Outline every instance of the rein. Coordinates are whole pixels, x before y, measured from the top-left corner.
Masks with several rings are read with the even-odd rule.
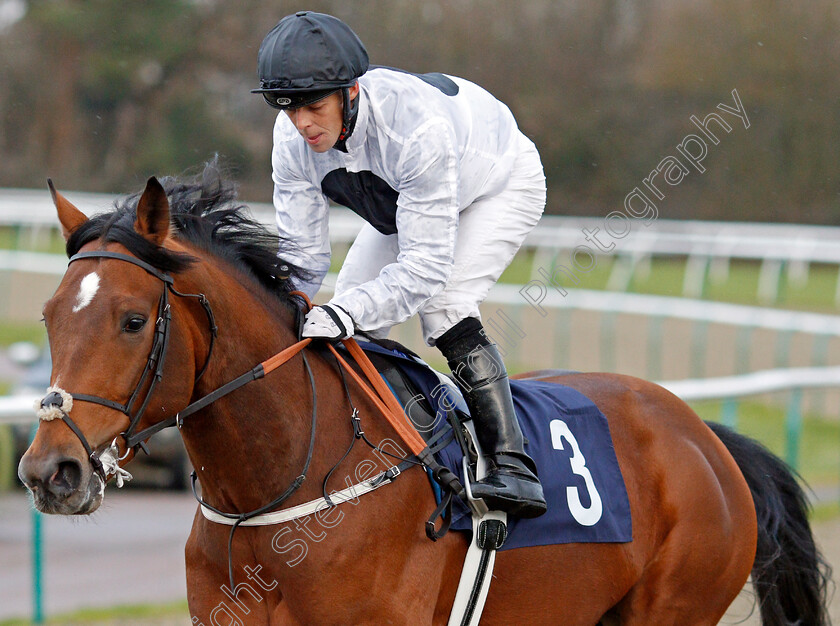
[[[210,345],[205,362],[195,379],[195,383],[203,376],[209,364],[218,330],[210,304],[205,295],[181,293],[174,288],[172,277],[138,258],[121,253],[106,251],[90,251],[78,253],[70,258],[69,263],[86,258],[104,258],[118,260],[136,265],[163,282],[164,286],[159,302],[154,338],[145,369],[128,401],[124,404],[94,395],[70,392],[73,399],[101,405],[123,413],[130,419],[129,427],[119,435],[125,440],[126,453],[119,460],[126,458],[128,451],[139,447],[149,454],[144,441],[164,428],[183,425],[184,418],[195,413],[220,398],[248,383],[263,377],[287,361],[304,348],[312,340],[306,339],[300,341],[263,362],[244,374],[192,403],[173,416],[135,433],[135,431],[151,399],[153,391],[162,378],[164,363],[170,335],[171,314],[168,293],[181,297],[197,298],[207,314],[210,333]],[[41,402],[41,408],[57,407],[61,410],[63,419],[80,440],[97,472],[102,474],[102,465],[83,433],[61,407],[63,401],[59,393],[54,392],[47,395]],[[145,396],[138,410],[132,414],[132,409],[151,373],[154,373]]]
[[[168,294],[198,299],[207,314],[211,339],[207,357],[195,380],[199,380],[208,367],[217,332],[214,315],[205,294],[185,294],[174,289],[172,277],[136,257],[111,251],[87,251],[72,256],[68,262],[89,258],[113,259],[136,265],[164,283],[159,303],[154,338],[145,369],[129,399],[125,404],[90,394],[68,393],[73,399],[98,404],[121,412],[129,418],[129,427],[121,434],[127,451],[120,458],[115,439],[106,451],[113,451],[116,458],[107,460],[108,471],[119,471],[119,463],[138,447],[149,453],[144,441],[159,431],[172,426],[182,427],[185,419],[226,395],[270,373],[300,353],[309,378],[313,398],[308,452],[301,472],[281,494],[265,505],[247,513],[226,513],[205,502],[195,490],[196,472],[192,474],[193,491],[201,507],[226,520],[233,520],[228,547],[230,583],[233,589],[232,544],[235,531],[241,524],[275,509],[295,493],[304,481],[313,457],[317,422],[317,392],[313,374],[303,349],[311,343],[312,338],[304,338],[262,362],[247,372],[191,403],[176,414],[142,430],[135,432],[157,385],[161,381],[170,334],[171,314]],[[362,370],[372,389],[331,344],[327,344],[342,369],[348,373],[396,431],[421,463],[429,469],[436,481],[452,495],[464,496],[465,491],[456,475],[447,468],[438,464],[427,444],[410,423],[401,405],[382,379],[374,366],[355,340],[351,338],[343,341],[344,346]],[[64,400],[59,392],[48,393],[41,403],[41,409],[58,408],[62,419],[80,440],[96,473],[107,483],[108,472],[80,429],[62,407]],[[389,482],[399,474],[399,467],[375,481],[374,489],[385,481]],[[312,306],[307,296],[301,292],[290,292],[301,299],[307,312]],[[133,413],[134,406],[143,388],[148,384],[148,388],[139,408]],[[430,520],[431,529],[427,526],[427,535],[434,540],[440,535],[434,534],[434,523]]]
[[[145,369],[127,402],[121,403],[95,395],[79,393],[70,393],[73,399],[94,403],[119,411],[129,418],[129,427],[119,435],[124,439],[126,453],[117,460],[124,460],[130,451],[140,448],[149,453],[144,441],[163,429],[174,426],[181,427],[185,418],[195,413],[224,396],[252,381],[262,378],[289,360],[310,343],[311,339],[303,339],[259,364],[251,370],[195,401],[174,415],[142,430],[135,432],[156,387],[162,378],[166,353],[170,335],[171,313],[168,294],[198,299],[207,314],[210,333],[210,345],[206,359],[196,378],[195,383],[203,376],[209,364],[218,330],[210,304],[205,295],[181,293],[174,288],[172,276],[135,257],[122,253],[107,251],[88,251],[75,254],[70,258],[69,263],[88,258],[114,259],[136,265],[165,284],[159,302],[154,338]],[[342,368],[347,371],[422,463],[431,469],[438,481],[455,488],[456,493],[462,493],[463,489],[449,470],[438,465],[423,439],[410,423],[401,406],[379,375],[375,368],[354,339],[343,340],[345,348],[359,365],[373,389],[361,377],[338,352],[333,344],[326,344]],[[61,417],[80,440],[97,472],[105,479],[102,463],[82,432],[64,410]],[[62,399],[58,393],[47,394],[41,404],[42,408],[61,407]],[[312,305],[307,296],[300,292],[291,292],[303,300],[306,312]],[[134,412],[135,405],[146,383],[148,388],[139,408]]]

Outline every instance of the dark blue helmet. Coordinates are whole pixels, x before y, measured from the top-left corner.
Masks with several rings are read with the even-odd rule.
[[[351,87],[359,77],[367,71],[369,64],[367,51],[357,35],[342,21],[332,16],[314,12],[302,11],[283,18],[267,35],[260,46],[258,58],[258,73],[261,87],[251,93],[261,93],[270,106],[280,109],[298,108],[313,103],[339,90]]]

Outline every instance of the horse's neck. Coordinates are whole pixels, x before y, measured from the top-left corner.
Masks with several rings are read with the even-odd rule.
[[[188,453],[201,482],[206,499],[217,507],[237,510],[264,503],[264,493],[283,490],[300,471],[308,448],[312,403],[309,379],[299,355],[264,379],[253,382],[213,403],[205,409],[185,420],[182,433]],[[229,276],[219,276],[213,294],[207,292],[219,331],[206,373],[195,390],[193,401],[221,387],[296,341],[292,331],[293,315],[280,303],[258,298]]]
[[[215,506],[230,511],[248,511],[265,504],[284,491],[303,470],[309,448],[314,404],[312,385],[314,380],[317,402],[317,426],[314,452],[306,481],[288,503],[293,504],[321,496],[321,481],[353,439],[352,408],[357,408],[365,420],[364,427],[369,441],[384,443],[387,451],[398,456],[406,453],[394,440],[395,434],[376,411],[371,401],[355,390],[350,398],[332,359],[307,349],[306,353],[311,369],[311,376],[299,354],[262,379],[248,384],[214,403],[185,422],[182,433],[189,455],[201,482],[206,500]],[[295,342],[293,313],[278,302],[256,296],[229,274],[221,274],[209,282],[215,287],[209,296],[219,331],[207,371],[195,392],[193,400],[219,388]],[[344,482],[355,482],[369,471],[385,469],[398,462],[360,443],[347,457],[340,471],[347,473]]]

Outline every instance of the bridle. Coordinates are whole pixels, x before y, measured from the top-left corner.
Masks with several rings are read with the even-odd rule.
[[[174,288],[172,277],[136,257],[120,253],[100,250],[77,253],[70,258],[69,263],[88,258],[114,259],[136,265],[165,284],[159,300],[154,338],[145,369],[128,401],[124,404],[95,395],[66,392],[74,399],[101,405],[123,413],[129,418],[129,427],[117,436],[106,451],[114,450],[116,458],[108,467],[112,470],[134,450],[141,448],[148,454],[144,441],[164,428],[183,425],[184,419],[246,384],[261,378],[300,353],[310,382],[312,397],[311,427],[307,454],[301,471],[281,494],[265,505],[246,513],[226,513],[206,503],[195,491],[196,473],[192,475],[194,493],[202,506],[225,518],[234,520],[228,543],[230,581],[233,589],[232,550],[233,536],[239,525],[268,511],[274,510],[295,493],[305,480],[313,457],[317,423],[317,394],[314,376],[303,349],[313,340],[308,338],[302,339],[262,362],[247,372],[193,402],[176,414],[142,430],[136,431],[157,384],[161,381],[170,334],[171,314],[168,294],[198,299],[207,314],[211,339],[206,359],[194,382],[203,376],[209,364],[217,332],[214,315],[205,294],[181,293]],[[402,408],[356,342],[349,338],[343,342],[350,354],[363,370],[372,390],[337,351],[333,345],[328,344],[340,367],[350,375],[414,453],[416,461],[403,460],[412,464],[420,463],[428,468],[437,482],[455,494],[461,494],[464,490],[455,474],[438,464],[426,443],[408,423]],[[57,407],[66,423],[79,439],[88,455],[93,468],[106,484],[108,473],[98,455],[92,448],[81,430],[62,407],[64,400],[58,391],[47,394],[40,404],[42,408]],[[427,524],[427,535],[434,540],[440,535],[430,534],[429,525],[434,532],[434,520],[441,511],[439,506]],[[308,297],[300,292],[290,292],[302,300],[304,308],[312,307]],[[116,442],[119,437],[123,438],[126,451],[120,458]],[[138,408],[134,409],[142,390],[148,383],[148,389]],[[296,325],[299,339],[302,326],[300,316]],[[361,431],[355,436],[364,436]]]
[[[301,473],[279,499],[274,502],[274,507],[286,499],[302,484],[311,462],[314,448],[316,420],[315,385],[311,369],[302,350],[310,343],[310,339],[301,340],[256,366],[244,374],[225,384],[190,404],[176,414],[142,430],[135,431],[149,403],[156,386],[161,381],[170,334],[171,314],[168,293],[181,297],[198,299],[207,314],[209,324],[210,344],[205,362],[196,377],[195,383],[203,376],[209,364],[218,330],[209,301],[204,294],[181,293],[174,288],[172,277],[138,258],[122,253],[101,250],[77,253],[69,259],[69,263],[86,258],[100,258],[113,259],[134,264],[160,280],[164,285],[159,302],[154,339],[145,368],[134,390],[125,404],[95,395],[79,393],[68,393],[74,399],[101,405],[123,413],[129,418],[129,427],[114,439],[109,449],[117,449],[116,440],[122,436],[126,452],[115,461],[123,461],[132,450],[142,449],[148,454],[145,440],[163,429],[174,426],[181,428],[185,418],[199,411],[218,399],[250,382],[261,378],[301,352],[310,380],[313,397],[312,424],[308,455]],[[42,409],[57,407],[61,414],[61,418],[76,435],[84,448],[96,473],[107,483],[108,475],[102,462],[79,427],[62,407],[64,400],[59,392],[55,391],[46,395],[41,404]],[[149,387],[138,408],[133,410],[146,383]]]
[[[101,405],[122,412],[130,419],[129,427],[117,437],[106,451],[116,449],[116,440],[122,436],[126,449],[125,454],[108,467],[119,467],[118,463],[126,458],[130,451],[141,448],[148,454],[144,441],[164,428],[175,426],[182,427],[184,419],[226,395],[248,383],[261,378],[300,353],[309,378],[312,396],[311,426],[307,455],[301,471],[281,494],[267,504],[247,513],[225,513],[211,506],[195,494],[200,504],[223,516],[237,520],[232,529],[229,542],[229,572],[233,581],[230,549],[234,532],[242,522],[275,508],[291,497],[304,482],[313,458],[317,423],[317,396],[314,376],[303,349],[310,343],[311,339],[302,339],[262,362],[247,372],[195,401],[174,415],[142,430],[135,432],[155,388],[163,376],[163,368],[170,335],[171,312],[168,296],[170,292],[178,297],[198,298],[208,317],[211,340],[205,362],[195,379],[196,383],[207,370],[217,332],[214,316],[208,300],[204,294],[181,293],[174,288],[172,277],[138,258],[121,253],[106,251],[80,252],[70,258],[69,263],[86,258],[107,258],[132,263],[165,283],[158,305],[158,315],[152,347],[143,373],[128,401],[124,404],[95,395],[66,392],[74,399]],[[41,402],[41,409],[57,407],[61,414],[61,418],[76,435],[87,453],[93,467],[105,485],[109,476],[102,461],[90,445],[83,433],[62,407],[64,400],[58,390],[48,394]],[[132,411],[147,381],[149,386],[138,410]],[[290,292],[303,298],[305,306],[310,306],[308,298],[300,292]],[[193,471],[193,491],[197,474]]]
[[[205,311],[209,321],[210,344],[205,362],[196,377],[195,383],[203,376],[209,364],[217,332],[214,316],[208,300],[204,294],[181,293],[174,288],[172,277],[136,257],[116,252],[100,251],[79,252],[69,259],[69,264],[82,259],[95,258],[115,259],[136,265],[165,284],[158,302],[158,313],[152,345],[144,370],[128,400],[122,403],[95,395],[79,393],[69,393],[74,399],[101,405],[125,414],[129,420],[129,427],[117,436],[123,438],[126,451],[118,460],[124,460],[131,450],[141,449],[148,454],[144,441],[159,428],[153,430],[149,428],[135,432],[148,406],[155,389],[162,379],[166,355],[170,336],[171,316],[169,293],[181,297],[197,299]],[[79,439],[96,471],[104,481],[108,478],[102,463],[81,430],[70,417],[67,412],[62,410],[62,418]],[[62,398],[58,392],[51,392],[41,402],[41,408],[57,407],[61,410]],[[148,386],[145,395],[140,401],[142,390]]]
[[[311,342],[310,338],[302,339],[262,362],[250,370],[190,404],[174,415],[135,433],[155,387],[163,377],[163,369],[170,332],[171,317],[168,292],[180,297],[198,298],[208,317],[211,339],[206,360],[194,382],[199,380],[208,367],[217,331],[214,316],[206,295],[181,293],[174,288],[172,277],[136,257],[120,253],[100,250],[77,253],[70,258],[69,263],[86,258],[104,258],[118,260],[136,265],[163,282],[164,286],[159,302],[154,340],[145,369],[133,393],[125,404],[90,394],[70,393],[73,398],[101,405],[124,413],[130,420],[129,427],[117,437],[123,437],[126,451],[117,461],[123,461],[133,449],[141,448],[148,454],[144,441],[159,431],[172,426],[182,427],[184,419],[249,382],[262,378],[300,352],[310,381],[313,400],[309,449],[303,470],[284,495],[259,511],[276,506],[291,495],[304,480],[313,455],[317,413],[315,380],[303,349]],[[426,444],[414,428],[410,427],[401,406],[385,384],[372,364],[352,338],[342,342],[363,371],[372,390],[337,351],[333,345],[327,344],[338,363],[356,382],[422,463],[432,470],[438,483],[453,485],[454,492],[459,493],[463,490],[452,472],[437,463]],[[80,440],[98,474],[107,481],[102,463],[79,428],[62,408],[63,400],[59,392],[51,392],[41,401],[41,408],[58,407],[63,419]],[[145,397],[137,411],[132,415],[132,408],[152,371],[153,376]],[[290,295],[299,297],[307,310],[311,307],[308,297],[301,292],[293,291]],[[242,514],[225,514],[232,518],[249,518],[252,513]],[[297,325],[299,338],[302,325],[299,317]]]

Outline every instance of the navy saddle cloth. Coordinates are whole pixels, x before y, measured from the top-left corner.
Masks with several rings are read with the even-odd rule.
[[[576,542],[627,542],[632,540],[632,527],[628,497],[616,456],[606,418],[594,403],[577,390],[554,383],[510,380],[516,413],[527,442],[526,450],[536,463],[547,501],[547,514],[531,519],[508,518],[508,538],[502,549]],[[395,349],[359,342],[366,352],[386,356],[389,363],[397,367],[436,412],[432,423],[421,425],[418,429],[428,439],[449,426],[445,414],[454,407],[464,413],[468,412],[461,396],[451,385],[442,385],[439,376],[425,365]],[[456,472],[463,482],[462,453],[457,441],[452,441],[437,454],[440,462]],[[451,526],[453,530],[472,530],[470,511],[464,503],[455,497]],[[410,402],[397,393],[407,413],[417,425]]]

